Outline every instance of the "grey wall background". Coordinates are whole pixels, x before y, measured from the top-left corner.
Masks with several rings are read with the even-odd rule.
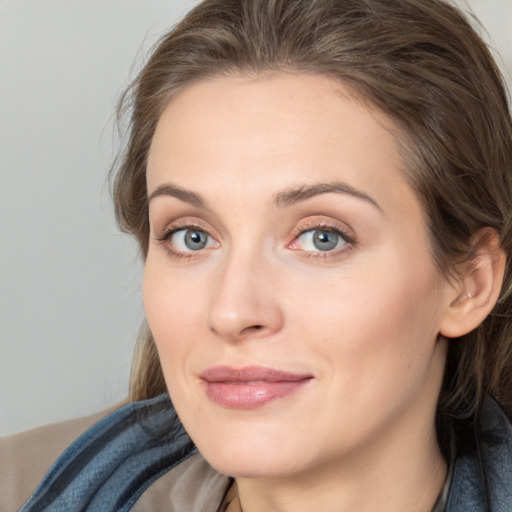
[[[138,327],[143,316],[140,295],[141,270],[135,246],[127,236],[118,233],[113,219],[107,173],[115,152],[114,112],[116,99],[129,82],[157,37],[188,10],[195,0],[0,0],[0,436],[46,423],[86,414],[114,403],[126,396],[131,355]]]
[[[117,146],[113,120],[115,100],[134,75],[155,39],[197,1],[193,0],[79,0],[0,0],[0,436],[48,423],[91,413],[121,400],[127,393],[128,376],[134,341],[143,314],[140,296],[141,268],[134,243],[115,229],[106,176]],[[500,52],[508,78],[512,83],[512,3],[508,0],[460,0],[472,8],[484,24]]]

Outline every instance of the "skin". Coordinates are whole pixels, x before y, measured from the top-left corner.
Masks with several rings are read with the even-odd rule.
[[[277,74],[262,77],[234,76],[208,80],[188,87],[170,102],[159,121],[150,151],[147,172],[151,234],[143,287],[146,314],[156,342],[170,395],[182,422],[204,457],[219,471],[236,477],[243,511],[430,511],[444,482],[447,469],[436,442],[434,416],[445,363],[446,342],[440,335],[459,290],[440,276],[432,260],[424,215],[418,199],[401,174],[402,163],[388,118],[360,103],[348,89],[322,76]],[[217,364],[238,368],[256,365],[313,376],[300,390],[250,410],[226,408],[208,399],[200,373]],[[311,242],[315,230],[346,233],[345,241],[339,234],[335,250],[321,251]],[[191,250],[184,242],[185,228],[191,226],[207,235],[205,249]],[[343,183],[343,190],[315,189],[310,197],[301,197],[296,188]]]

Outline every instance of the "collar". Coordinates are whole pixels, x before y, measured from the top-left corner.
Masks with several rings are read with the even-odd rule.
[[[504,412],[494,399],[490,397],[486,397],[477,418],[475,425],[475,434],[473,440],[457,447],[457,455],[454,466],[452,483],[448,498],[446,512],[503,512],[511,510],[512,502],[512,425]]]

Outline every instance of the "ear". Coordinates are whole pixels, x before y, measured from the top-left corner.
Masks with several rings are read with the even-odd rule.
[[[463,265],[461,275],[453,289],[455,297],[450,303],[441,320],[440,334],[447,338],[455,338],[467,334],[481,324],[491,311],[498,300],[503,281],[506,259],[505,253],[500,247],[498,234],[493,228],[484,228],[478,232],[474,238],[473,254],[467,263]]]

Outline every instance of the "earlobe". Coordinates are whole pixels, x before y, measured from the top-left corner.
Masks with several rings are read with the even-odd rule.
[[[457,287],[456,296],[449,305],[442,319],[440,327],[440,334],[447,338],[455,338],[465,335],[480,325],[489,314],[498,300],[503,281],[506,259],[504,251],[500,248],[498,234],[494,229],[484,228],[478,232],[475,238],[473,254],[464,267]]]

